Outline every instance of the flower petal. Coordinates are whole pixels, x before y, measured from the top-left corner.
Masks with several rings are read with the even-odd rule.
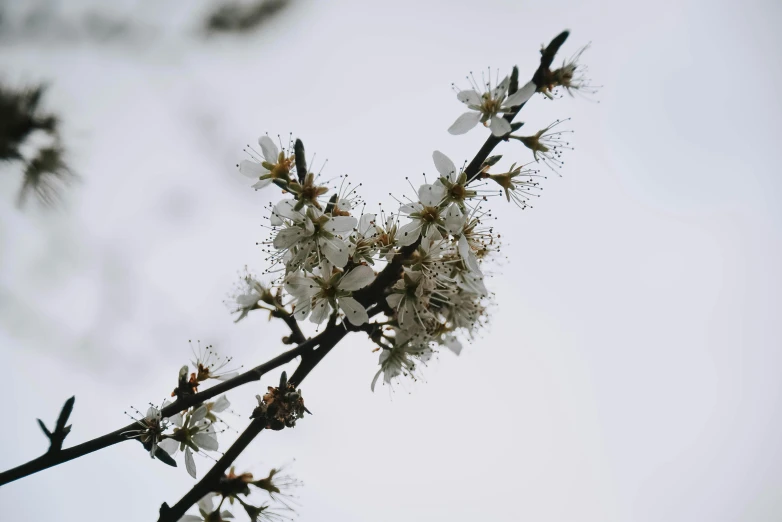
[[[343,297],[338,300],[339,308],[344,312],[346,317],[349,322],[356,326],[366,323],[369,320],[368,315],[364,307],[352,297]]]
[[[494,90],[493,88],[491,96],[494,100],[498,100],[499,98],[503,98],[507,92],[510,84],[510,79],[507,75]]]
[[[318,242],[323,255],[336,267],[341,268],[347,264],[349,256],[349,250],[346,244],[341,240],[335,237],[335,238],[328,239],[321,237]]]
[[[195,423],[205,418],[205,417],[208,412],[208,410],[205,405],[202,405],[193,412],[190,421],[193,423]]]
[[[433,152],[433,160],[436,167],[441,176],[454,182],[457,175],[455,165],[446,155],[437,150]]]
[[[182,427],[183,425],[184,420],[182,412],[180,412],[175,415],[169,418],[169,421],[178,427]]]
[[[519,89],[512,95],[507,98],[503,104],[504,107],[513,107],[521,105],[527,102],[536,91],[537,87],[535,83],[530,81],[525,85]]]
[[[299,299],[306,298],[310,298],[319,291],[319,288],[312,279],[305,277],[295,276],[286,280],[284,286],[285,290],[293,296]]]
[[[386,300],[388,304],[391,308],[396,309],[403,298],[403,294],[399,293],[394,293],[387,296]]]
[[[358,223],[358,232],[367,238],[367,234],[370,230],[374,230],[374,223],[377,215],[369,213],[361,216]]]
[[[454,336],[452,335],[447,337],[444,341],[445,346],[449,349],[456,355],[459,356],[463,348],[462,343]]]
[[[452,204],[446,213],[445,220],[445,224],[448,231],[454,234],[461,230],[463,226],[465,219],[464,215],[456,204]]]
[[[328,318],[331,312],[331,307],[327,299],[318,299],[314,304],[310,321],[316,324],[320,324],[321,323]]]
[[[209,493],[201,498],[197,503],[198,508],[202,510],[208,514],[212,513],[214,510],[213,498],[215,495],[215,493]]]
[[[247,294],[243,294],[236,297],[236,301],[237,305],[241,308],[250,308],[256,305],[260,299],[260,295],[254,292],[251,292]]]
[[[424,184],[419,187],[418,192],[419,201],[426,206],[437,206],[442,200],[445,195],[444,187],[441,185]]]
[[[211,434],[207,432],[200,432],[193,435],[192,439],[194,443],[202,449],[208,451],[217,451],[219,446],[215,434]]]
[[[462,90],[457,95],[457,99],[461,102],[469,106],[481,106],[481,96],[474,90]]]
[[[464,134],[476,126],[480,120],[481,116],[481,112],[471,111],[461,115],[452,125],[448,130],[449,134],[458,135]]]
[[[226,410],[230,405],[229,401],[225,395],[222,395],[215,401],[210,411],[219,413]]]
[[[297,222],[303,221],[304,215],[300,212],[294,209],[297,201],[290,199],[285,199],[275,205],[272,211],[272,215],[282,219],[288,219]]]
[[[490,128],[494,136],[499,137],[504,136],[511,132],[511,126],[509,122],[502,117],[498,116],[493,116],[491,119]]]
[[[299,299],[295,305],[294,316],[296,320],[301,321],[305,320],[309,314],[311,310],[311,301],[310,297],[305,299]]]
[[[411,214],[411,213],[423,210],[423,205],[417,202],[413,203],[400,206],[400,212],[406,214]],[[391,228],[388,224],[386,228]]]
[[[353,291],[361,289],[371,283],[375,277],[374,271],[368,265],[360,265],[347,273],[340,279],[337,285],[338,290]]]
[[[273,181],[269,178],[270,179],[264,179],[260,180],[251,186],[256,190],[258,190],[263,188],[270,184]]]
[[[268,162],[272,164],[277,164],[279,155],[279,151],[275,143],[266,135],[259,137],[258,142],[262,150],[264,158]]]
[[[179,446],[179,442],[171,438],[167,438],[160,442],[158,446],[169,454],[173,456],[177,451]]]
[[[273,241],[273,245],[276,249],[280,250],[289,248],[306,236],[304,230],[297,226],[293,226],[280,230]]]
[[[401,227],[397,235],[399,245],[406,246],[413,244],[420,236],[422,227],[420,221],[415,220]]]
[[[191,475],[192,478],[196,479],[196,468],[194,460],[192,451],[190,447],[186,447],[185,452],[185,463],[187,472]]]
[[[347,232],[355,228],[357,222],[356,218],[349,216],[337,216],[328,220],[328,222],[322,227],[329,232],[338,234]]]
[[[254,161],[244,160],[239,163],[239,171],[244,175],[251,178],[257,179],[261,176],[270,172],[259,163]]]

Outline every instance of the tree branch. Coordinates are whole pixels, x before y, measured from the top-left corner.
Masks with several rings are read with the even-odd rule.
[[[299,356],[303,358],[289,381],[299,385],[348,332],[359,330],[355,328],[349,329],[347,323],[336,325],[334,316],[324,331],[315,337],[307,340],[294,318],[289,314],[279,314],[291,330],[290,342],[300,342],[298,346],[234,378],[195,394],[179,398],[161,411],[162,417],[169,417],[194,405],[201,403],[238,386],[258,380],[267,372],[289,362]],[[135,428],[135,423],[74,447],[49,453],[0,474],[1,485],[99,450],[127,439],[124,433]],[[161,510],[161,520],[177,520],[192,505],[207,493],[201,485],[220,478],[227,468],[262,429],[254,420],[226,453],[198,484],[173,507]],[[372,317],[383,308],[386,289],[398,279],[402,270],[403,262],[417,249],[418,242],[400,249],[399,253],[389,262],[370,285],[354,293],[354,298],[365,307],[376,306],[369,312]],[[542,50],[540,66],[531,79],[538,87],[542,85],[557,52],[568,36],[568,32],[564,31],[552,40],[548,47]],[[496,146],[507,138],[491,135],[465,169],[468,180],[473,181],[479,173],[484,163]],[[505,114],[505,119],[510,123],[522,108],[523,104],[514,111]],[[176,506],[185,506],[177,517],[168,519],[181,510]],[[510,95],[519,86],[514,82]]]
[[[297,357],[311,352],[326,332],[305,342],[250,370],[201,392],[178,399],[161,410],[162,417],[169,417],[192,406],[206,401],[220,394],[247,383],[259,380],[266,373],[289,362]],[[138,427],[134,422],[124,427],[73,447],[45,454],[24,464],[0,473],[0,486],[49,468],[102,449],[129,439],[123,434]]]
[[[283,339],[283,342],[287,344],[300,344],[304,342],[306,338],[297,321],[289,312],[279,308],[275,311],[271,311],[271,316],[282,319],[284,321],[291,331],[291,335],[288,337]]]
[[[215,464],[205,476],[182,497],[175,505],[170,507],[165,502],[161,507],[158,522],[177,522],[189,508],[210,492],[216,491],[219,482],[226,471],[256,436],[260,434],[266,425],[268,419],[261,417],[253,420],[235,442]],[[337,325],[333,318],[322,335],[318,349],[305,354],[294,373],[288,381],[298,387],[309,373],[348,332],[341,324]]]
[[[264,428],[267,422],[266,418],[255,418],[234,443],[198,483],[185,494],[177,503],[170,507],[164,502],[161,507],[158,522],[177,522],[189,508],[210,492],[215,489],[219,481],[234,461],[247,447],[252,441]]]
[[[198,502],[203,496],[217,489],[218,482],[230,465],[262,430],[265,425],[265,419],[255,419],[225,454],[201,480],[171,508],[165,502],[161,507],[158,522],[177,522],[191,506]],[[375,334],[375,328],[370,324],[355,327],[346,322],[336,326],[335,314],[330,320],[325,330],[319,336],[318,348],[302,355],[302,359],[289,381],[297,387],[349,331],[363,331],[370,335]],[[373,316],[379,311],[379,307],[384,301],[384,291],[399,278],[404,260],[410,257],[417,247],[419,242],[400,249],[400,253],[392,259],[376,277],[370,285],[354,293],[354,298],[365,307],[375,305]],[[475,179],[485,161],[503,138],[491,135],[464,171],[470,181]],[[565,31],[556,37],[547,48],[541,51],[541,63],[533,78],[539,77],[542,69],[548,70],[558,49],[567,38],[569,32]],[[514,67],[514,77],[509,94],[513,94],[518,88],[517,71]],[[511,122],[525,104],[523,104],[514,111],[505,115],[506,121]]]

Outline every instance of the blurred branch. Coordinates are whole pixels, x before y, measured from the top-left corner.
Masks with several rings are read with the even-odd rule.
[[[238,2],[227,3],[217,8],[207,19],[205,23],[206,30],[211,33],[244,32],[254,30],[274,17],[290,5],[291,0],[259,0],[249,4]]]
[[[18,89],[17,90],[0,85],[0,161],[20,164],[24,166],[22,183],[17,200],[18,205],[22,206],[29,194],[34,193],[42,203],[50,205],[55,203],[63,186],[67,184],[76,177],[67,164],[64,158],[64,150],[60,143],[59,120],[54,114],[43,112],[39,106],[47,88],[43,85]]]

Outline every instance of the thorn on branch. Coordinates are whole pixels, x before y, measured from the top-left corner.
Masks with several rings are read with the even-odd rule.
[[[41,419],[36,419],[42,430],[49,440],[50,444],[47,454],[55,453],[61,450],[65,438],[69,433],[71,429],[71,425],[66,425],[73,408],[75,401],[75,396],[71,396],[64,404],[55,425],[54,431],[50,431]]]

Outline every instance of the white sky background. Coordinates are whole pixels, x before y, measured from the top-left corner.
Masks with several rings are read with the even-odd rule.
[[[550,175],[536,208],[522,212],[495,199],[506,259],[489,282],[497,297],[490,331],[457,358],[446,352],[425,369],[425,382],[368,390],[378,362],[370,343],[357,334],[346,339],[313,373],[302,388],[313,413],[294,430],[262,434],[236,464],[257,474],[295,458],[292,470],[303,482],[299,513],[305,521],[487,520],[582,521],[764,521],[782,518],[781,340],[782,260],[780,195],[780,4],[773,2],[605,2],[302,2],[251,36],[202,39],[192,29],[203,9],[186,11],[174,1],[153,12],[153,2],[128,2],[116,12],[131,13],[140,23],[129,37],[102,43],[53,34],[45,41],[14,37],[0,42],[0,69],[6,82],[51,81],[48,103],[62,114],[74,169],[83,177],[58,211],[13,207],[20,176],[5,167],[0,180],[0,347],[5,427],[0,435],[0,467],[8,468],[40,454],[47,446],[34,418],[52,423],[66,397],[76,394],[71,445],[127,424],[123,410],[161,401],[174,386],[178,367],[189,360],[188,339],[202,339],[249,367],[280,353],[284,326],[255,315],[235,326],[223,302],[245,263],[259,272],[266,266],[254,243],[266,237],[260,225],[275,191],[254,192],[234,167],[242,147],[262,133],[295,133],[333,176],[349,172],[370,203],[411,192],[403,177],[435,172],[430,153],[438,148],[459,163],[472,157],[489,131],[451,137],[445,130],[464,109],[449,88],[471,70],[519,65],[524,76],[535,71],[539,46],[567,27],[573,31],[561,57],[592,41],[584,57],[601,89],[598,105],[582,99],[532,100],[520,118],[532,132],[558,118],[571,117],[576,149],[567,156],[562,178]],[[151,461],[138,444],[128,442],[0,488],[0,511],[7,520],[155,520],[161,501],[175,502],[194,483],[185,471]],[[228,394],[237,411],[249,413],[256,393],[277,378],[278,373]],[[531,158],[520,146],[505,143],[503,166]],[[86,2],[59,8],[75,21]],[[247,420],[237,417],[231,424],[241,431]]]

